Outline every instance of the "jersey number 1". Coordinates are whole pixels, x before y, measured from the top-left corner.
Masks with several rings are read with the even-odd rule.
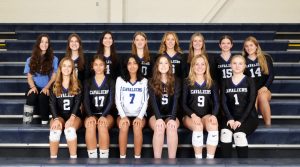
[[[234,93],[235,105],[239,105],[238,97],[236,93],[235,95]]]

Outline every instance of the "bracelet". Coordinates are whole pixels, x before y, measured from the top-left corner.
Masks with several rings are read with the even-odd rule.
[[[31,87],[29,88],[31,89],[37,87],[35,86]]]

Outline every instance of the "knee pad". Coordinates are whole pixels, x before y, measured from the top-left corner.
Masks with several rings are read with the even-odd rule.
[[[23,121],[24,124],[28,124],[32,122],[33,116],[33,112],[34,108],[33,106],[25,105],[24,106]]]
[[[239,147],[243,147],[248,146],[248,142],[246,136],[247,135],[243,132],[238,132],[233,134],[235,143],[235,145]]]
[[[203,145],[203,131],[193,131],[192,136],[192,145],[196,147],[202,147]]]
[[[75,128],[71,127],[70,127],[64,130],[64,132],[65,136],[67,141],[71,141],[76,139],[77,137],[77,136]]]
[[[218,144],[219,139],[219,135],[218,131],[208,131],[208,134],[206,144],[208,145],[217,146]]]
[[[220,137],[221,142],[226,143],[231,143],[232,142],[232,138],[233,134],[232,131],[231,131],[228,129],[222,129],[221,132],[221,139]]]
[[[62,132],[61,130],[50,130],[49,141],[52,142],[59,142],[60,141],[60,137]]]

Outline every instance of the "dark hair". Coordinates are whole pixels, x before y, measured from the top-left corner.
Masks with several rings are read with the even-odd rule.
[[[104,55],[104,48],[103,41],[104,37],[106,34],[110,34],[112,38],[112,44],[110,48],[110,54],[112,62],[113,65],[117,63],[117,59],[115,46],[113,34],[109,31],[104,31],[101,35],[101,36],[99,40],[99,44],[97,52],[97,54]]]
[[[124,81],[129,82],[130,80],[130,76],[129,72],[127,68],[128,63],[131,58],[133,58],[136,62],[138,66],[137,75],[136,73],[137,77],[137,81],[141,81],[144,78],[141,71],[141,63],[140,65],[138,57],[134,55],[132,55],[128,56],[125,60],[124,62],[123,60],[123,68],[122,77]]]
[[[46,34],[40,34],[37,38],[36,42],[33,48],[32,53],[30,60],[29,66],[30,68],[30,74],[41,73],[39,74],[45,75],[49,75],[53,70],[53,58],[54,60],[53,50],[51,46],[50,37]],[[48,47],[45,54],[44,54],[42,58],[41,54],[42,56],[42,51],[40,48],[40,44],[43,37],[46,37],[48,40]]]
[[[95,75],[95,71],[91,68],[93,68],[93,64],[97,59],[101,60],[104,64],[105,68],[104,73],[105,75],[106,67],[106,62],[104,56],[100,54],[95,54],[97,55],[94,55],[90,64],[91,73],[92,75],[90,76],[94,76]]]
[[[232,44],[233,44],[233,40],[231,36],[227,35],[223,35],[219,40],[219,44],[221,44],[222,40],[225,39],[229,39],[231,43]]]

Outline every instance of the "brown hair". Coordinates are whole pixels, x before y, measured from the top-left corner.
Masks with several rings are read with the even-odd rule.
[[[40,34],[37,38],[36,42],[33,48],[32,53],[30,60],[29,66],[30,68],[30,74],[34,75],[35,73],[39,73],[43,75],[49,75],[53,70],[53,58],[54,60],[53,50],[50,41],[50,37],[46,34]],[[45,54],[43,55],[42,56],[42,51],[40,48],[40,44],[42,40],[43,36],[44,37],[48,39],[48,47]]]
[[[147,37],[145,33],[141,32],[136,32],[133,37],[132,46],[132,52],[131,50],[132,55],[137,55],[137,49],[135,43],[134,45],[135,38],[139,35],[143,37],[146,41],[143,51],[143,56],[145,57],[143,57],[145,62],[149,62],[150,60],[150,55],[148,46]]]
[[[78,41],[79,45],[78,54],[79,54],[78,69],[83,71],[85,62],[83,50],[82,43],[81,39],[78,34],[72,33],[74,34],[69,35],[67,44],[65,57],[70,57],[71,59],[72,55],[72,51],[70,47],[71,38],[75,37]]]
[[[156,61],[153,69],[153,73],[152,77],[150,81],[150,85],[154,91],[155,95],[163,96],[162,95],[164,90],[163,89],[162,83],[161,80],[161,74],[158,69],[159,64],[160,60],[160,59],[165,58],[168,62],[169,66],[169,70],[167,73],[167,77],[166,90],[168,95],[173,95],[174,93],[175,82],[175,78],[173,73],[172,70],[172,66],[171,62],[166,56],[162,55],[158,57]]]

